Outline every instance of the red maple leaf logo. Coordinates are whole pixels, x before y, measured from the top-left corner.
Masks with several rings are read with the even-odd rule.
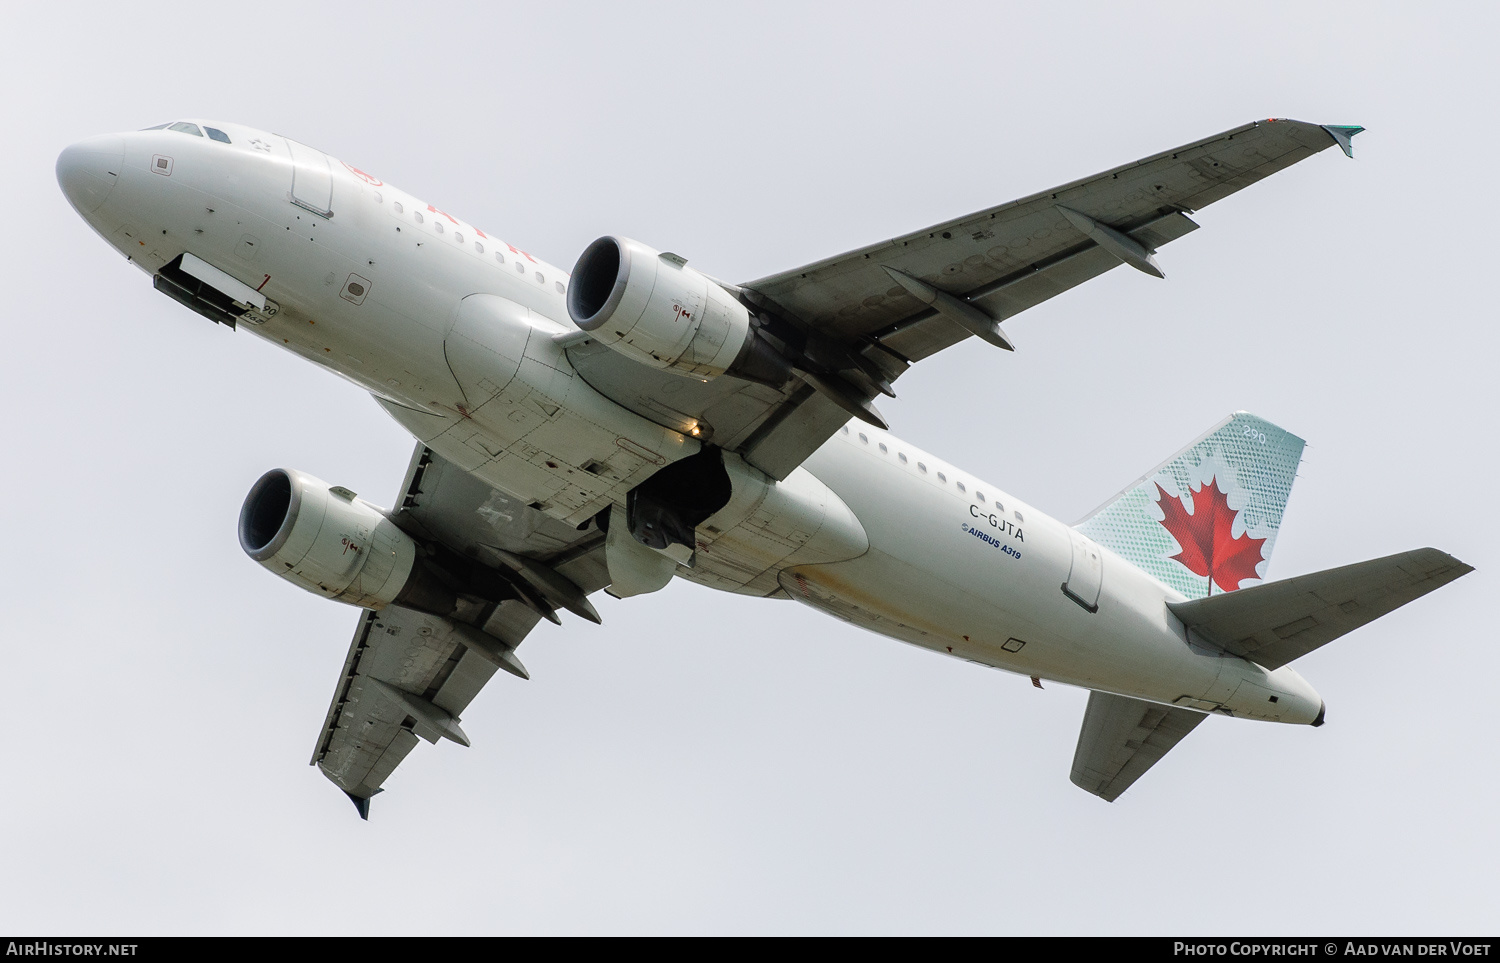
[[[1238,512],[1228,506],[1226,493],[1220,491],[1214,478],[1201,489],[1192,489],[1194,511],[1189,515],[1181,499],[1168,495],[1158,483],[1158,503],[1164,514],[1161,523],[1180,545],[1182,550],[1172,557],[1198,576],[1208,576],[1224,591],[1235,591],[1245,579],[1257,579],[1256,566],[1263,558],[1263,546],[1267,539],[1251,537],[1246,533],[1237,538],[1232,536],[1232,527]]]

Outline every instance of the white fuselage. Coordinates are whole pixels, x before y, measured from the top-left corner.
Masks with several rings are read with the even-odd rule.
[[[69,198],[96,231],[150,275],[186,251],[269,298],[268,309],[243,316],[239,325],[359,384],[432,450],[506,494],[573,525],[585,522],[665,465],[699,450],[690,429],[665,427],[614,403],[583,382],[554,336],[575,331],[565,305],[567,273],[365,173],[329,158],[327,179],[314,167],[324,156],[276,135],[231,124],[214,124],[232,143],[165,129],[110,135],[73,145],[58,162]],[[712,587],[748,594],[795,598],[875,632],[981,664],[1123,695],[1273,721],[1312,723],[1322,701],[1291,668],[1268,670],[1197,646],[1165,604],[1182,596],[1042,512],[891,435],[855,421],[779,483],[731,455],[725,459],[736,489],[730,505],[701,525],[694,565],[676,574]]]

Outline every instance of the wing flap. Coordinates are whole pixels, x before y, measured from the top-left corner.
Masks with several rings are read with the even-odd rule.
[[[1080,733],[1070,776],[1072,782],[1086,791],[1112,802],[1206,718],[1206,714],[1182,708],[1167,706],[1094,690],[1090,696]]]
[[[1278,668],[1472,571],[1472,567],[1435,548],[1425,548],[1199,599],[1169,603],[1169,608],[1191,629],[1213,645],[1270,669]]]
[[[471,655],[451,634],[451,625],[436,617],[393,605],[380,611],[364,610],[312,761],[349,794],[368,798],[416,743],[408,725],[408,711],[367,681],[376,680],[429,700],[457,717],[494,673],[494,667]]]
[[[784,479],[841,427],[850,421],[850,413],[810,387],[799,394],[786,406],[776,412],[763,429],[746,444],[745,460],[777,480]]]

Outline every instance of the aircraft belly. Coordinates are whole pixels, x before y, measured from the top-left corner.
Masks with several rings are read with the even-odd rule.
[[[1161,586],[1106,552],[1103,561],[1103,591],[1093,612],[1063,592],[1073,560],[1070,528],[1027,507],[1023,532],[1015,533],[973,515],[978,500],[959,494],[951,481],[936,484],[875,448],[837,436],[811,458],[807,466],[846,501],[868,531],[872,550],[862,558],[834,564],[796,567],[783,573],[782,586],[791,596],[865,628],[955,656],[1028,675],[1165,702],[1187,695],[1198,699],[1213,689],[1223,662],[1193,652],[1175,628]],[[1010,497],[985,486],[996,502],[1015,503]],[[906,465],[928,456],[902,445],[910,455]]]
[[[723,460],[732,491],[729,503],[697,527],[694,565],[678,570],[682,577],[711,587],[740,594],[767,596],[785,587],[779,577],[792,566],[857,559],[868,551],[870,542],[859,519],[831,489],[805,469],[796,468],[778,483],[733,453],[724,453]]]

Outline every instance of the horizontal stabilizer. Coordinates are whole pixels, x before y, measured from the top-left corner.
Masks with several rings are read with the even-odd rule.
[[[1426,548],[1256,586],[1229,593],[1168,604],[1173,613],[1205,640],[1233,654],[1274,670],[1473,570],[1470,566],[1434,548]]]
[[[1206,714],[1182,708],[1172,707],[1094,690],[1090,695],[1072,766],[1071,781],[1084,790],[1112,802],[1206,718]]]

